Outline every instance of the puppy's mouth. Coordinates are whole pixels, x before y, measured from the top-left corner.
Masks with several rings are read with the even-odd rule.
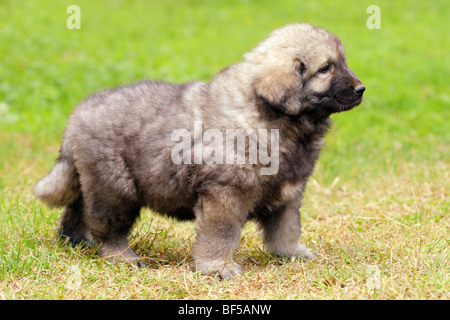
[[[336,99],[335,101],[337,102],[336,105],[337,112],[347,111],[352,109],[357,106],[362,102],[362,97],[360,97],[356,100],[351,102],[348,102],[340,101]]]
[[[325,112],[325,114],[329,115],[333,113],[338,113],[350,110],[359,105],[362,101],[363,97],[361,96],[351,99],[339,99],[335,97],[320,97],[320,98],[316,96],[311,99],[307,99],[309,110],[316,110],[316,112]]]

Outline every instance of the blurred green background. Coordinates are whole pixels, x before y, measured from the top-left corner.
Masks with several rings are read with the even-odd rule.
[[[449,1],[376,1],[381,10],[381,29],[368,30],[366,22],[370,15],[365,11],[374,1],[175,1],[3,1],[0,5],[0,140],[2,148],[0,166],[2,183],[14,183],[18,171],[13,168],[19,159],[44,157],[46,162],[56,156],[55,147],[46,157],[45,147],[59,143],[68,116],[75,105],[93,92],[145,78],[182,82],[196,79],[207,80],[226,65],[239,61],[242,55],[265,37],[273,29],[295,21],[306,21],[326,28],[340,36],[345,46],[349,65],[363,81],[367,88],[363,104],[352,112],[333,116],[335,123],[321,161],[328,179],[339,174],[355,180],[384,171],[403,162],[429,163],[440,160],[448,163],[450,136],[448,125],[450,96],[448,83],[450,67],[447,19],[450,15]],[[69,30],[65,24],[70,15],[65,11],[70,4],[77,4],[81,10],[81,30]],[[43,174],[47,169],[35,167]]]

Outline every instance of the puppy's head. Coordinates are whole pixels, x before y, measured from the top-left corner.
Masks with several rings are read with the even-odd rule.
[[[319,114],[328,115],[332,113],[348,110],[361,103],[365,87],[355,74],[348,67],[345,60],[344,49],[342,44],[337,36],[323,29],[307,24],[292,24],[276,30],[265,40],[244,56],[244,60],[253,66],[254,72],[253,84],[256,95],[268,103],[279,112],[288,116],[295,116],[303,112],[315,112]]]

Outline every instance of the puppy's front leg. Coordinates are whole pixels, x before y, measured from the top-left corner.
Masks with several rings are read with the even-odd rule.
[[[232,260],[233,253],[237,248],[240,241],[241,229],[246,219],[239,212],[239,203],[232,197],[227,196],[225,192],[211,196],[201,196],[195,209],[197,237],[194,244],[194,256],[196,263],[196,268],[204,274],[211,274],[223,278],[230,279],[234,276],[239,276],[242,272],[242,267]]]
[[[301,259],[310,259],[315,258],[315,255],[307,248],[299,243],[299,239],[301,235],[301,227],[299,209],[299,205],[292,203],[273,212],[269,218],[259,222],[262,228],[264,240],[268,248],[271,252],[281,256],[294,256]]]

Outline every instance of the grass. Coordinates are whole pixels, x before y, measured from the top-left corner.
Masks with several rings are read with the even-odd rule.
[[[128,1],[6,1],[0,2],[0,299],[449,299],[449,171],[450,132],[448,126],[450,100],[448,82],[450,67],[446,17],[450,14],[449,1],[361,1],[341,2],[328,0],[311,2],[285,1]],[[32,186],[53,164],[67,119],[73,107],[90,93],[143,78],[152,78],[178,82],[199,79],[206,80],[223,67],[239,60],[242,55],[275,28],[300,19],[320,25],[338,34],[346,47],[348,62],[367,87],[364,103],[354,111],[333,116],[334,125],[306,193],[302,210],[303,242],[320,256],[320,260],[306,263],[272,256],[262,244],[255,225],[250,223],[245,226],[236,259],[244,268],[244,276],[231,281],[221,281],[195,273],[192,255],[192,244],[195,234],[193,223],[184,223],[162,218],[145,209],[131,236],[134,249],[150,262],[150,268],[138,272],[125,265],[112,265],[97,257],[92,250],[68,247],[56,240],[54,235],[60,210],[49,209],[32,196]],[[66,7],[75,2],[81,7],[81,30],[67,30]],[[381,30],[366,29],[367,7],[376,3],[381,9]]]

